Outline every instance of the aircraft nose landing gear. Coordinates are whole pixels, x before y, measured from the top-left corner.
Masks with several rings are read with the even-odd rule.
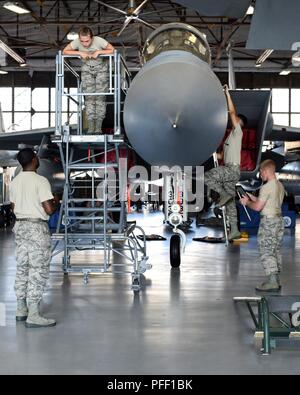
[[[181,216],[180,211],[180,206],[176,204],[172,206],[172,213],[169,218],[169,224],[175,228],[173,230],[174,234],[171,238],[170,245],[170,263],[173,268],[179,268],[181,263],[181,254],[184,252],[186,244],[186,236],[184,232],[178,228],[183,222],[182,214]]]

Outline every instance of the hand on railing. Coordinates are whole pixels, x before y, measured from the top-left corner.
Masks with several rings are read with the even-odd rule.
[[[80,57],[85,60],[91,58],[91,57],[90,53],[86,52],[82,52],[84,51],[80,52],[79,53]]]
[[[96,51],[90,54],[90,58],[95,59],[97,59],[100,54],[99,52],[101,51]]]

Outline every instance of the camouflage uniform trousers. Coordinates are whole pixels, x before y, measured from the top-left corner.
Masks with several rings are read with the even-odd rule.
[[[258,235],[258,243],[261,262],[267,276],[272,274],[276,274],[282,271],[282,263],[281,248],[284,232],[284,220],[281,215],[276,217],[261,217],[261,220]]]
[[[225,192],[233,197],[226,205],[226,213],[229,220],[230,225],[237,225],[238,221],[237,214],[237,210],[235,201],[236,191],[236,185],[240,179],[240,166],[236,165],[226,165],[217,167],[205,173],[205,184],[211,189],[215,191],[221,195]]]
[[[82,88],[84,93],[107,93],[109,84],[108,63],[102,60],[98,65],[92,66],[85,64],[82,65],[82,72],[81,76],[82,80]],[[89,127],[89,132],[101,132],[102,123],[106,115],[106,96],[100,95],[102,96],[85,96],[86,113],[88,121]]]
[[[16,249],[17,271],[15,285],[15,292],[18,299],[27,299],[27,303],[38,303],[41,301],[45,287],[49,278],[49,274],[51,257],[51,238],[49,228],[47,223],[19,222],[17,221],[14,229],[16,245]]]

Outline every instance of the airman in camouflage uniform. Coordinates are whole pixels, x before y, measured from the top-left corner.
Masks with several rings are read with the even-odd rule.
[[[49,278],[49,270],[51,258],[51,238],[49,228],[47,223],[41,221],[37,222],[17,221],[14,228],[16,246],[17,272],[15,286],[16,295],[18,300],[26,299],[28,304],[40,303],[44,292],[45,287]]]
[[[258,243],[261,261],[265,271],[266,276],[269,276],[273,274],[277,274],[276,275],[282,271],[282,263],[281,246],[283,238],[284,232],[284,221],[283,216],[279,215],[275,217],[262,217],[258,234]]]
[[[237,223],[238,221],[236,204],[235,200],[236,192],[236,185],[240,179],[240,167],[232,165],[233,166],[223,166],[217,167],[208,172],[205,173],[205,183],[208,187],[216,192],[221,196],[225,193],[231,197],[225,204],[226,210],[226,214],[228,218],[231,230],[231,234],[229,237],[231,238],[233,234],[233,230],[237,228]],[[237,230],[238,234],[239,234],[238,228]]]
[[[16,321],[26,321],[26,327],[31,328],[49,327],[57,325],[55,320],[42,317],[39,311],[39,306],[49,276],[49,272],[51,256],[51,239],[48,224],[49,216],[55,212],[57,208],[56,204],[54,203],[50,185],[47,179],[38,175],[36,171],[39,166],[39,160],[35,153],[31,149],[27,148],[19,152],[17,158],[24,170],[18,174],[11,183],[10,194],[10,198],[16,218],[16,223],[14,229],[16,245],[17,275],[16,273],[15,291],[17,298],[17,304]]]
[[[268,281],[257,287],[256,290],[268,292],[279,291],[281,287],[279,274],[282,270],[282,259],[280,251],[284,233],[284,220],[282,216],[281,208],[285,193],[283,185],[277,180],[275,171],[276,171],[275,163],[271,160],[266,160],[261,165],[260,173],[263,181],[266,182],[261,189],[258,198],[249,194],[241,200],[241,204],[261,213],[261,218],[258,236],[258,243],[261,262],[265,271]]]
[[[108,93],[109,80],[108,65],[108,59],[100,56],[105,55],[114,54],[114,47],[104,39],[100,37],[94,36],[92,31],[89,27],[85,26],[79,30],[79,38],[67,45],[63,52],[66,55],[79,55],[83,63],[81,73],[83,93],[97,93],[102,95],[86,96],[85,97],[86,114],[89,126],[88,130],[88,134],[102,134],[102,124],[106,114],[106,98],[105,93]]]
[[[235,201],[236,191],[235,192],[236,185],[240,179],[240,171],[241,155],[243,132],[242,127],[246,126],[247,118],[243,115],[237,113],[227,86],[225,86],[225,90],[230,118],[233,128],[224,143],[224,153],[223,151],[224,166],[216,167],[205,174],[205,184],[211,189],[219,193],[220,197],[218,204],[219,207],[226,206],[226,214],[229,220],[230,228],[230,232],[228,236],[229,240],[237,239],[240,238],[240,232],[238,228],[238,221],[236,205]]]
[[[100,58],[99,64],[94,66],[90,66],[87,64],[83,64],[81,71],[82,71],[81,77],[82,79],[82,88],[84,93],[96,93],[107,92],[108,90],[109,81],[108,66],[107,62]],[[88,134],[100,134],[102,129],[102,124],[104,119],[106,115],[106,98],[103,94],[98,96],[85,96],[86,114],[88,122],[89,127]]]

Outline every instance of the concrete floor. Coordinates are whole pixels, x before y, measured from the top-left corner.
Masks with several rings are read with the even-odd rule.
[[[78,374],[173,375],[226,374],[300,374],[300,349],[292,351],[277,350],[269,357],[263,357],[258,354],[253,342],[253,327],[244,306],[236,307],[232,301],[233,296],[254,296],[254,288],[264,277],[259,262],[255,236],[246,244],[226,247],[222,244],[213,245],[189,242],[180,271],[170,271],[168,242],[149,242],[148,251],[153,269],[145,274],[145,289],[136,297],[130,289],[130,277],[107,275],[91,277],[89,284],[84,286],[81,276],[64,277],[60,272],[52,273],[50,284],[44,299],[43,310],[46,315],[57,318],[58,324],[56,328],[37,330],[26,329],[22,323],[16,325],[14,316],[16,304],[13,289],[15,271],[14,244],[11,231],[0,230],[0,303],[5,303],[7,310],[7,327],[0,327],[0,374]],[[288,230],[285,236],[283,252],[284,256],[283,294],[300,294],[300,231],[293,235]],[[138,220],[145,228],[147,234],[163,234],[160,217],[148,215],[144,218],[139,215]],[[214,234],[212,229],[202,228],[190,232],[189,238]]]

